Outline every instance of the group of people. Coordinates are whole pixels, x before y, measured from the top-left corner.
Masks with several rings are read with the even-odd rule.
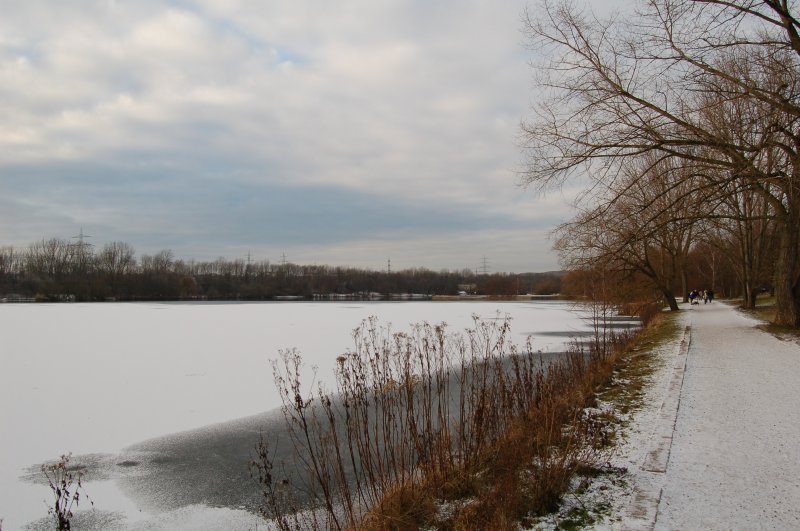
[[[704,290],[693,290],[689,292],[688,297],[690,304],[694,305],[695,304],[699,305],[701,298],[704,304],[711,303],[714,297],[714,293],[712,289],[708,289]]]

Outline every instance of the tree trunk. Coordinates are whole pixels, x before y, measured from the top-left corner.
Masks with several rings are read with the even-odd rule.
[[[760,292],[760,288],[751,287],[749,292],[749,299],[747,302],[747,306],[744,307],[747,309],[754,310],[756,307],[758,293]]]
[[[685,265],[681,267],[681,273],[680,271],[681,276],[682,298],[682,302],[685,303],[689,302],[688,295],[688,283],[686,269]]]
[[[775,277],[776,314],[775,323],[784,326],[796,328],[800,328],[800,213],[797,208],[791,208],[796,205],[789,205],[789,211],[788,222],[782,224],[780,235]]]
[[[743,299],[742,308],[749,309],[754,309],[757,290],[752,284],[749,277],[745,276],[742,283],[742,295]]]
[[[661,290],[665,301],[668,305],[671,311],[678,311],[679,307],[676,298],[672,289],[666,287],[662,287]]]

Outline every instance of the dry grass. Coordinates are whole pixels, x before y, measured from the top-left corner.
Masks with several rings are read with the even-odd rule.
[[[643,406],[650,376],[662,362],[655,354],[665,343],[673,340],[680,335],[682,329],[679,324],[679,316],[672,311],[656,315],[621,355],[610,379],[597,395],[600,410],[606,413],[596,415],[596,420],[613,445],[619,434],[623,430],[635,411]],[[610,485],[623,485],[627,482],[625,469],[620,469],[603,463],[599,466],[579,469],[569,488],[564,494],[564,502],[558,510],[533,522],[546,528],[563,529],[589,529],[610,515],[612,501],[607,494]]]
[[[48,485],[54,496],[53,503],[48,512],[52,519],[58,531],[71,529],[71,520],[73,516],[73,508],[77,509],[82,497],[87,498],[82,483],[83,469],[69,466],[71,454],[65,454],[55,463],[41,465],[41,471],[47,480]]]
[[[612,334],[599,324],[589,347],[575,347],[562,360],[546,367],[529,346],[522,350],[509,342],[509,322],[482,322],[476,319],[475,327],[464,335],[449,335],[442,326],[419,325],[409,334],[394,334],[371,319],[354,332],[356,351],[340,359],[337,392],[304,395],[298,378],[300,359],[293,351],[284,355],[283,365],[275,367],[276,380],[284,398],[284,413],[301,466],[307,471],[308,483],[294,486],[308,495],[311,501],[304,505],[286,498],[286,491],[272,473],[276,466],[266,445],[262,444],[254,467],[264,493],[264,514],[284,529],[306,528],[379,530],[422,529],[516,529],[520,521],[555,510],[577,471],[595,468],[613,441],[608,419],[597,413],[587,413],[616,370],[632,361],[631,337]],[[609,314],[606,307],[595,313],[596,320]]]
[[[473,529],[517,529],[519,523],[533,516],[545,514],[556,510],[576,473],[594,467],[612,442],[606,430],[608,422],[586,414],[585,406],[593,405],[598,388],[608,381],[619,358],[615,355],[586,361],[573,357],[570,361],[552,368],[542,400],[524,416],[518,418],[502,438],[484,454],[476,469],[470,472],[462,471],[458,484],[467,488],[453,489],[434,481],[406,487],[417,493],[425,492],[429,503],[454,507],[445,517],[430,519],[417,524],[448,530]],[[377,530],[386,528],[362,523],[356,527],[366,530]]]

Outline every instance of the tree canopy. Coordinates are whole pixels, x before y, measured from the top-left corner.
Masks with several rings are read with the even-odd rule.
[[[578,175],[589,176],[591,192],[583,197],[590,204],[571,225],[578,225],[591,207],[624,219],[628,232],[618,244],[618,259],[640,248],[668,250],[662,242],[651,243],[650,239],[661,231],[673,231],[663,217],[674,217],[676,221],[744,223],[767,222],[774,230],[774,280],[778,323],[800,327],[800,64],[800,41],[796,2],[769,0],[642,0],[632,12],[619,12],[603,20],[574,2],[544,0],[525,17],[527,35],[542,59],[537,65],[540,83],[548,95],[534,106],[532,119],[523,124],[527,161],[523,182],[545,192]],[[684,188],[678,196],[701,207],[688,211],[670,206],[677,188]],[[744,205],[745,197],[758,200],[760,207],[747,210],[719,207],[726,201]],[[631,191],[646,186],[649,200],[631,199]]]

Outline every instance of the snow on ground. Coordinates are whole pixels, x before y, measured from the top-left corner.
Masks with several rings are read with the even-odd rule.
[[[680,313],[681,321],[688,333],[663,346],[657,354],[661,365],[652,376],[644,406],[631,417],[624,442],[618,446],[608,464],[628,469],[626,474],[602,476],[577,501],[566,499],[568,504],[594,505],[607,503],[611,506],[595,529],[800,529],[800,360],[800,343],[781,340],[755,327],[760,323],[722,303],[691,307]]]
[[[756,328],[757,322],[723,304],[694,307],[687,317],[692,329],[692,338],[674,439],[656,525],[656,529],[757,529],[800,529],[800,373],[800,345],[792,341],[783,341]]]

